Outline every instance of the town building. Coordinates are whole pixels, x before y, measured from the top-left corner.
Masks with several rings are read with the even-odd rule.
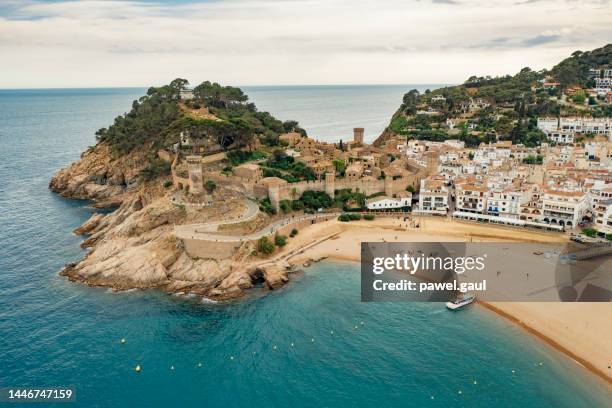
[[[396,193],[396,197],[391,197],[384,195],[366,199],[366,207],[370,210],[388,210],[406,208],[411,207],[412,194],[409,192]]]
[[[449,206],[449,189],[446,183],[445,176],[431,176],[421,181],[417,211],[419,212],[445,215],[447,213]]]
[[[546,189],[543,196],[543,205],[542,222],[549,223],[569,227],[576,227],[581,223],[589,208],[589,196],[587,192],[581,191],[566,191],[562,190]]]

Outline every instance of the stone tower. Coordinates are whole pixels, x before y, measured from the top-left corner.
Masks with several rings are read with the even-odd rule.
[[[271,204],[274,209],[278,211],[279,210],[280,202],[280,189],[279,185],[269,185],[268,188],[268,196],[270,200]]]
[[[353,129],[354,133],[353,143],[363,144],[364,136],[364,128],[355,128]]]
[[[386,176],[384,180],[384,183],[385,195],[391,197],[393,194],[393,178],[390,176]]]
[[[193,194],[200,194],[203,190],[203,186],[202,165],[200,156],[187,156],[186,159],[188,166],[189,181],[190,191]]]
[[[426,159],[426,169],[427,175],[433,175],[438,173],[439,163],[439,155],[434,153],[428,153]]]
[[[333,198],[335,194],[335,173],[329,172],[325,174],[325,191],[329,196]]]

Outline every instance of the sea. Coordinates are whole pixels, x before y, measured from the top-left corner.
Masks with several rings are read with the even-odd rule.
[[[351,263],[321,262],[307,268],[281,290],[266,292],[257,288],[246,298],[223,304],[172,296],[153,290],[116,293],[69,282],[57,274],[65,263],[82,258],[81,239],[71,232],[94,212],[87,202],[64,199],[48,190],[48,181],[57,170],[77,159],[82,151],[95,143],[95,131],[129,109],[132,101],[144,93],[145,89],[56,89],[48,90],[1,90],[0,100],[0,388],[72,387],[77,401],[62,406],[95,407],[373,407],[611,407],[612,395],[609,386],[572,360],[511,323],[476,305],[453,314],[437,303],[361,303],[359,265]],[[389,86],[245,87],[252,101],[282,119],[297,119],[313,137],[331,141],[351,138],[353,127],[365,127],[368,141],[380,133],[408,90],[424,86],[399,85]]]

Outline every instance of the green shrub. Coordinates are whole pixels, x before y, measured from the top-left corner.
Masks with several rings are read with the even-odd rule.
[[[283,211],[281,212],[286,213],[284,214],[291,212],[293,208],[292,207],[292,202],[289,200],[281,200],[279,204],[279,208]]]
[[[292,208],[295,211],[303,210],[304,208],[304,203],[300,200],[295,200],[291,202]]]
[[[612,241],[612,234],[606,234],[606,236],[605,236],[607,240]]]
[[[288,238],[284,235],[276,235],[274,240],[274,244],[279,247],[284,247],[286,244],[286,238]]]
[[[293,228],[290,234],[290,237],[293,237],[297,235],[298,234],[298,230],[295,228]]]
[[[165,181],[163,185],[165,187],[163,188],[168,188],[172,186],[173,184],[173,182],[169,180]]]
[[[365,206],[366,197],[363,193],[353,192],[349,189],[342,189],[335,191],[334,199],[336,207],[341,208],[345,211],[356,210],[362,210]],[[349,205],[349,201],[356,204],[353,206]]]
[[[236,166],[249,161],[258,160],[266,157],[265,153],[258,150],[252,151],[233,150],[226,154],[227,159],[231,165]]]
[[[160,176],[170,175],[171,171],[171,163],[164,160],[155,156],[151,156],[147,159],[149,160],[147,166],[141,170],[139,174],[142,179],[146,181],[152,180]]]
[[[204,185],[205,190],[210,194],[215,190],[217,186],[215,182],[211,180],[207,180]]]
[[[260,253],[267,255],[271,254],[274,251],[275,247],[274,243],[272,243],[267,237],[263,237],[258,241],[257,246],[257,251]]]
[[[300,200],[303,204],[305,208],[313,209],[315,210],[321,208],[328,208],[332,206],[333,202],[332,198],[328,194],[324,192],[317,191],[307,190],[301,196]]]
[[[582,231],[583,234],[589,237],[594,238],[597,236],[597,232],[595,229],[591,228],[586,228],[582,229]]]
[[[364,214],[363,219],[366,220],[370,221],[375,219],[375,215],[371,214]]]
[[[265,198],[259,202],[259,207],[260,211],[273,215],[276,214],[276,210],[272,205],[269,198]]]
[[[362,218],[360,214],[352,213],[342,213],[338,218],[339,221],[343,222],[356,221],[361,219]]]

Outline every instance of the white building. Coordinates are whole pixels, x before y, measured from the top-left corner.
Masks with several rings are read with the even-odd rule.
[[[194,98],[194,95],[192,90],[188,89],[183,89],[181,90],[180,91],[180,99],[183,100],[190,100]]]
[[[419,195],[418,210],[419,212],[446,214],[448,209],[449,195],[449,190],[445,183],[445,179],[444,176],[434,176],[421,180]]]
[[[573,144],[575,140],[574,137],[574,133],[572,132],[560,131],[554,131],[547,133],[547,138],[550,140],[555,142],[559,144]]]
[[[592,134],[609,136],[608,138],[612,137],[612,118],[593,118],[571,117],[564,117],[559,119],[553,118],[538,118],[538,128],[548,135],[554,133],[569,134]]]
[[[486,204],[489,193],[488,187],[474,183],[456,184],[456,210],[464,212],[483,213],[486,208]]]
[[[366,207],[370,210],[388,210],[402,208],[411,206],[412,194],[408,192],[403,192],[396,197],[380,196],[369,199],[366,199]]]
[[[526,203],[528,196],[522,191],[508,188],[506,189],[495,189],[489,192],[489,196],[487,199],[487,213],[491,215],[496,215],[511,218],[519,218],[521,213],[521,205]]]
[[[579,224],[589,208],[590,204],[589,199],[589,193],[582,191],[567,191],[548,189],[544,192],[542,203],[543,202],[542,208],[543,212],[542,217],[543,222],[571,227],[575,227]]]
[[[598,231],[600,235],[607,235],[612,234],[612,199],[601,202],[596,205],[593,211],[594,221],[594,228]]]

